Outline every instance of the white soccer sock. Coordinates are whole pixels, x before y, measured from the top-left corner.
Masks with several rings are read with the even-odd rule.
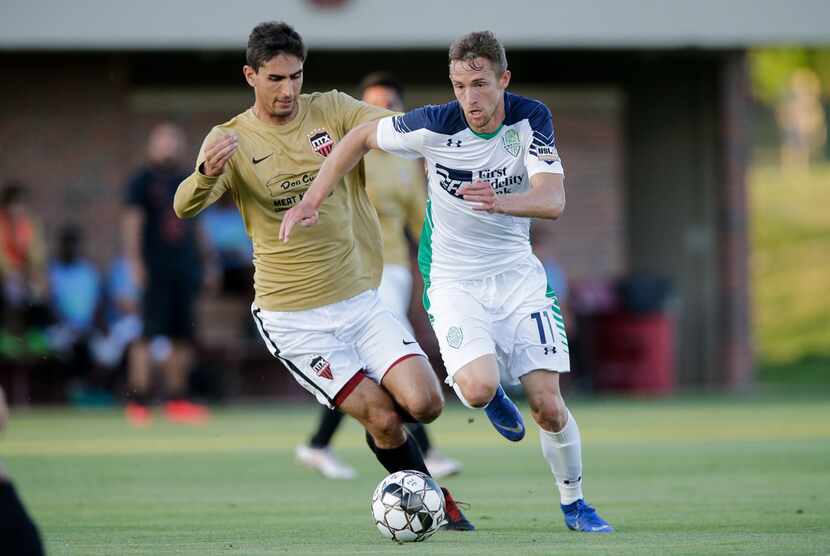
[[[581,442],[580,431],[574,418],[568,409],[568,420],[564,428],[558,432],[550,432],[540,428],[540,437],[543,455],[549,463],[560,492],[561,503],[565,505],[570,504],[583,497],[582,490],[582,475]]]

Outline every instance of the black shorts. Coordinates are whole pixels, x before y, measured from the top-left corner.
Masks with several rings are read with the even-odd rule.
[[[151,338],[157,336],[166,336],[172,339],[189,340],[194,339],[196,324],[194,305],[198,294],[198,281],[185,274],[176,274],[167,272],[162,274],[149,273],[147,285],[143,297],[143,338]]]

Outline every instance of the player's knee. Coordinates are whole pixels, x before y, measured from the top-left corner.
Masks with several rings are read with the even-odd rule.
[[[443,409],[444,403],[439,391],[438,395],[423,396],[410,405],[407,409],[412,416],[418,421],[422,423],[430,423],[437,419],[440,415]]]
[[[367,430],[374,438],[382,443],[396,438],[401,435],[402,425],[402,421],[399,414],[392,407],[386,408],[376,408],[370,415],[365,425]]]
[[[492,400],[496,393],[498,386],[498,384],[493,385],[485,383],[466,384],[462,389],[463,396],[470,406],[479,408],[484,407]]]
[[[550,432],[557,432],[562,430],[567,423],[568,417],[568,412],[565,404],[556,403],[552,400],[536,404],[531,406],[531,412],[534,419],[541,428]]]

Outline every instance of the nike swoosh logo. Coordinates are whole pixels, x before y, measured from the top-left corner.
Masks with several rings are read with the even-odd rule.
[[[254,157],[252,160],[253,164],[255,165],[265,160],[273,155],[273,153],[270,154],[264,157],[258,159]]]
[[[415,344],[416,342],[415,340],[411,341],[402,340],[403,345],[408,345]]]
[[[510,432],[516,433],[520,433],[524,430],[522,426],[521,425],[517,425],[514,427],[509,427],[500,425],[496,423],[493,423],[495,426],[503,430]]]
[[[608,525],[605,525],[601,526],[595,526],[591,527],[591,531],[595,531],[593,532],[599,531],[606,530],[610,528]]]

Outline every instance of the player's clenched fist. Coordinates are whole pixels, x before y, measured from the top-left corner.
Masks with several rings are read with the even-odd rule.
[[[223,171],[225,165],[238,147],[238,137],[234,134],[225,134],[205,148],[205,159],[202,165],[202,171],[204,175],[212,177],[219,176]]]

